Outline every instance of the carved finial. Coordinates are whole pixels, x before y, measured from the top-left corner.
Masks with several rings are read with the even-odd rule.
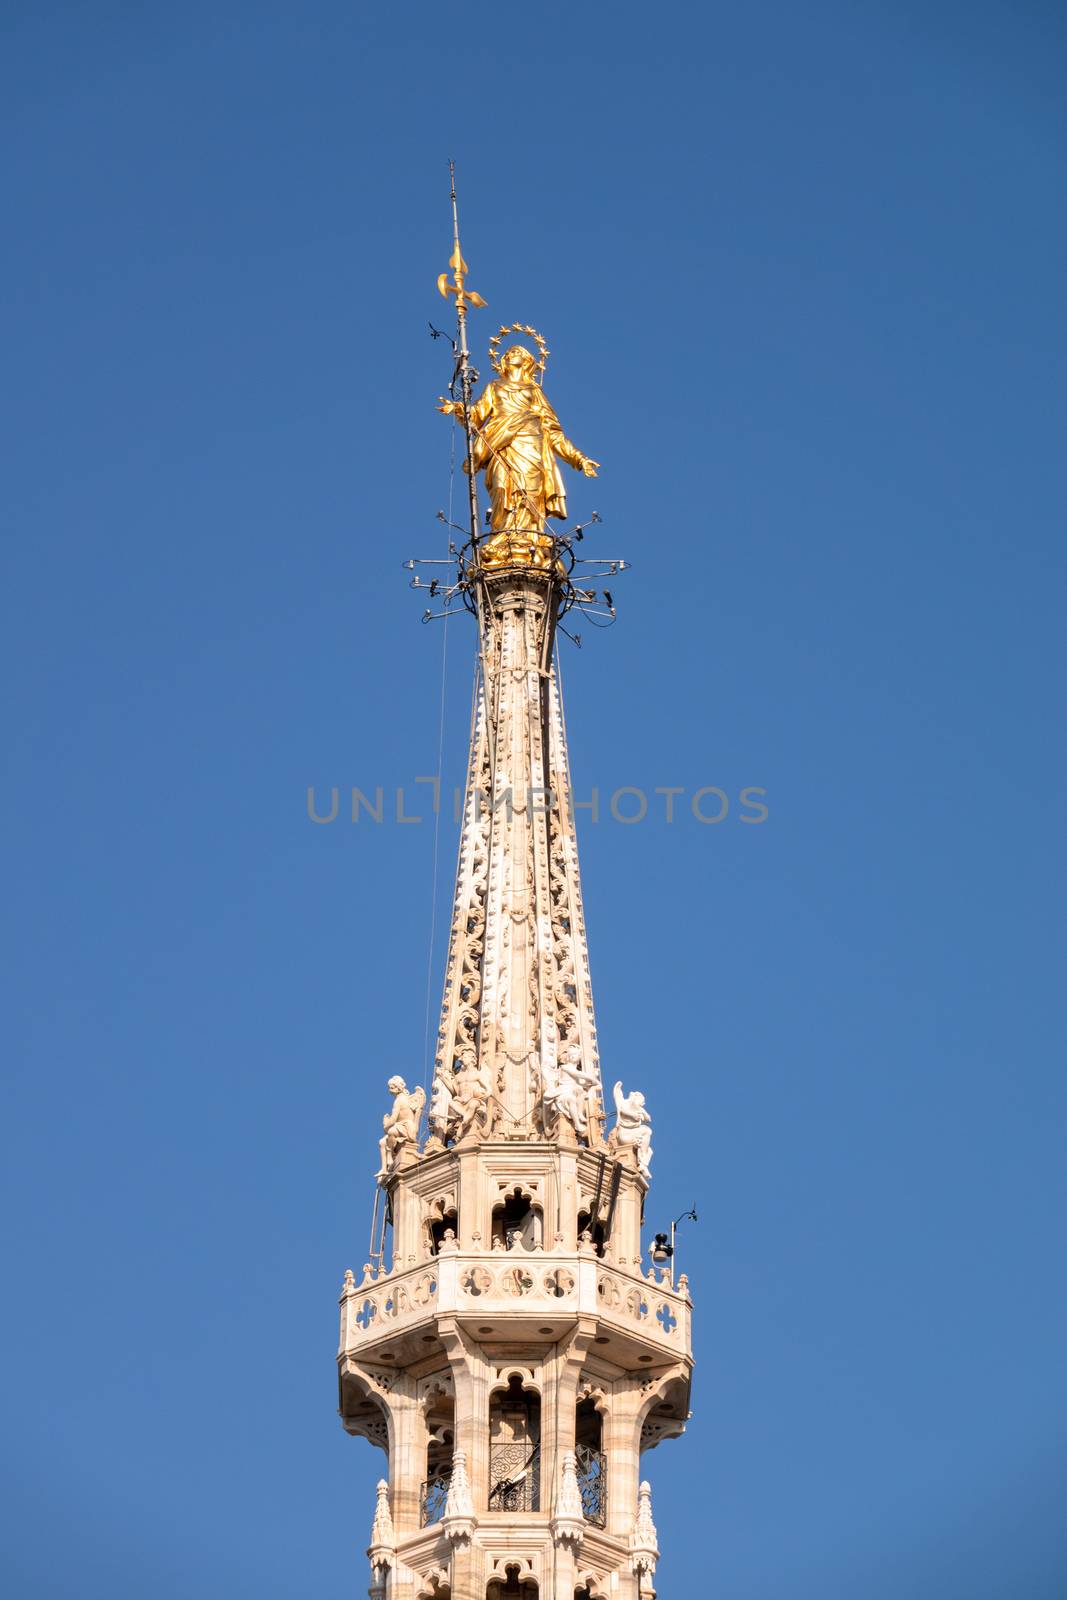
[[[354,1274],[351,1268],[345,1270],[341,1294],[342,1298],[356,1291],[356,1286]]]
[[[642,1481],[639,1488],[638,1509],[630,1540],[630,1568],[635,1574],[642,1573],[652,1579],[659,1556],[656,1528],[652,1519],[651,1488],[647,1481]]]
[[[378,1482],[376,1492],[376,1503],[371,1535],[371,1541],[367,1554],[371,1564],[372,1582],[368,1592],[374,1597],[384,1597],[387,1587],[387,1574],[396,1564],[395,1535],[388,1498],[388,1485],[384,1479]]]
[[[561,1486],[557,1512],[558,1517],[582,1518],[582,1507],[581,1496],[576,1473],[576,1456],[574,1451],[568,1449],[563,1455],[561,1474]]]
[[[446,1535],[454,1545],[470,1543],[476,1524],[472,1497],[466,1470],[465,1452],[461,1449],[456,1449],[453,1456],[452,1471],[442,1522]]]
[[[362,1270],[363,1274],[360,1286],[361,1288],[372,1284],[374,1280],[374,1270],[371,1263],[365,1263]]]
[[[385,1479],[379,1479],[376,1488],[376,1503],[371,1535],[371,1549],[378,1547],[388,1550],[395,1549],[395,1536],[388,1496],[388,1485]]]
[[[581,1497],[576,1470],[576,1458],[574,1450],[566,1450],[562,1458],[560,1487],[552,1523],[553,1536],[558,1546],[570,1542],[576,1552],[582,1543],[585,1529]]]

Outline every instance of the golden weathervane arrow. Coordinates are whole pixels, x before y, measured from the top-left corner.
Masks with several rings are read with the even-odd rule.
[[[456,308],[458,313],[462,314],[468,304],[476,308],[484,308],[488,303],[476,292],[465,288],[465,279],[468,269],[460,251],[457,233],[454,249],[449,261],[454,273],[454,283],[448,283],[448,273],[441,273],[437,281],[438,291],[446,298],[450,295],[456,296]]]

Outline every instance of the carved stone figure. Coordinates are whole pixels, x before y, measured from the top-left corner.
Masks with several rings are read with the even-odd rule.
[[[540,363],[526,347],[515,344],[496,362],[499,378],[488,384],[469,414],[474,438],[474,469],[484,473],[491,504],[491,532],[480,557],[487,567],[518,563],[543,567],[552,562],[552,540],[543,533],[547,518],[566,518],[566,497],[557,457],[591,478],[596,476],[599,466],[566,438],[539,382]],[[449,400],[438,409],[464,420],[463,403]]]
[[[651,1116],[645,1108],[645,1096],[636,1090],[627,1096],[623,1094],[621,1081],[616,1081],[613,1091],[617,1120],[609,1142],[614,1150],[634,1149],[639,1169],[643,1176],[649,1178],[652,1153],[651,1136]]]
[[[449,1128],[450,1137],[457,1143],[472,1127],[485,1133],[490,1130],[494,1119],[492,1112],[492,1086],[488,1067],[475,1062],[466,1062],[455,1077],[455,1091],[451,1109],[455,1117]]]
[[[454,1109],[454,1097],[456,1085],[455,1074],[443,1064],[438,1069],[433,1081],[428,1117],[431,1134],[442,1146],[447,1142],[450,1124],[458,1117],[458,1108]]]
[[[457,1072],[445,1066],[439,1066],[433,1082],[429,1113],[431,1137],[426,1149],[439,1149],[456,1142],[473,1128],[482,1133],[489,1133],[495,1121],[489,1066],[480,1064],[472,1051],[465,1054]]]
[[[393,1076],[388,1081],[387,1088],[394,1097],[392,1108],[383,1118],[383,1136],[379,1143],[380,1156],[379,1181],[385,1179],[402,1147],[417,1142],[419,1122],[425,1102],[425,1092],[420,1086],[410,1093],[402,1076]]]
[[[578,1136],[588,1141],[590,1137],[590,1097],[597,1085],[597,1077],[582,1068],[579,1046],[567,1047],[557,1066],[545,1065],[542,1070],[542,1096],[545,1107],[569,1122]]]

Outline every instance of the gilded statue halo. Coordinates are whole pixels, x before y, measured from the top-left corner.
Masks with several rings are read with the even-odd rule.
[[[502,362],[499,349],[501,339],[508,334],[525,334],[531,336],[537,343],[540,353],[540,358],[536,363],[539,374],[543,374],[550,351],[542,334],[532,326],[514,323],[510,325],[502,325],[491,338],[489,344],[489,359],[494,369],[499,375],[502,371]]]

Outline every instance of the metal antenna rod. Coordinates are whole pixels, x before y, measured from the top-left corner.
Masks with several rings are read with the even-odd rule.
[[[494,721],[488,701],[496,688],[488,669],[487,638],[479,545],[478,509],[473,427],[471,419],[472,401],[472,383],[467,327],[467,306],[484,307],[486,303],[479,294],[465,288],[467,268],[462,256],[459,238],[458,215],[454,160],[450,159],[450,193],[453,217],[454,248],[450,262],[453,272],[453,284],[447,284],[447,275],[442,274],[438,281],[439,291],[446,297],[451,294],[455,296],[457,321],[457,365],[462,399],[463,421],[466,445],[470,536],[472,549],[473,587],[477,618],[484,690],[487,698],[487,726],[491,777],[495,786],[496,754],[493,730]]]
[[[468,470],[468,488],[470,531],[475,565],[477,565],[479,536],[476,475],[474,460],[474,440],[470,414],[472,403],[472,387],[467,329],[467,306],[468,294],[464,293],[465,264],[460,249],[454,160],[450,159],[450,183],[453,220],[454,249],[451,264],[455,274],[458,335],[458,364],[462,399]]]

